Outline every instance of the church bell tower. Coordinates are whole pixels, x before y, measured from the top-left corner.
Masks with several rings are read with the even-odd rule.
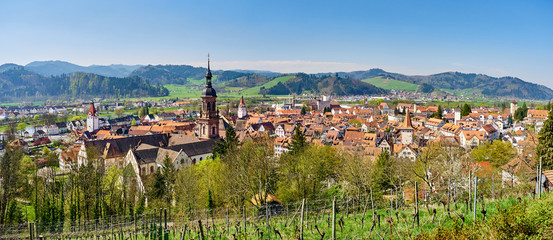
[[[199,133],[199,138],[204,139],[214,139],[219,138],[219,118],[218,111],[216,103],[216,97],[217,99],[216,90],[212,86],[212,74],[210,70],[210,61],[208,56],[208,67],[206,75],[206,84],[201,96],[202,100],[202,104],[200,118],[198,119]]]

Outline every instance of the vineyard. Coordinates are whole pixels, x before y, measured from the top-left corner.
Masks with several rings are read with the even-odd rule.
[[[460,224],[472,225],[475,221],[481,223],[487,218],[501,211],[523,202],[529,202],[537,196],[529,195],[522,197],[508,197],[498,200],[485,199],[479,195],[477,201],[466,199],[455,201],[430,204],[424,201],[405,201],[400,194],[384,196],[377,201],[370,195],[353,198],[340,198],[313,200],[305,200],[296,203],[284,204],[273,202],[260,207],[222,208],[208,210],[173,213],[166,209],[157,209],[141,215],[123,216],[116,216],[88,221],[68,222],[58,225],[45,226],[33,223],[1,226],[1,239],[372,239],[409,239],[417,237],[420,233],[432,231],[439,227],[449,227]]]

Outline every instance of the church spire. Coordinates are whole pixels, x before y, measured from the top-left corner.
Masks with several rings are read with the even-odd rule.
[[[210,57],[208,53],[208,66],[206,76],[206,87],[211,88],[212,84],[211,85],[212,74],[210,70]]]
[[[406,110],[406,116],[403,123],[402,129],[413,129],[412,123],[408,107]]]

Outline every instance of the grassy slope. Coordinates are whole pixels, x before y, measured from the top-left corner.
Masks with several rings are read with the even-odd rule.
[[[284,83],[286,81],[294,77],[295,76],[283,76],[274,79],[260,86],[244,89],[244,90],[226,94],[226,95],[231,96],[235,95],[238,96],[244,95],[245,96],[260,96],[259,92],[262,86],[263,87],[268,88],[272,87],[276,85],[280,82]],[[236,88],[233,89],[236,90]]]
[[[166,98],[173,98],[177,97],[182,98],[199,98],[203,84],[206,80],[201,80],[187,79],[192,83],[198,86],[188,86],[176,84],[171,84],[163,85],[170,91],[169,96],[165,97],[143,98],[139,99],[146,100],[156,100]],[[239,98],[240,96],[251,97],[260,96],[259,91],[262,87],[269,88],[276,85],[279,82],[284,82],[294,77],[295,76],[283,76],[274,79],[260,86],[245,89],[237,87],[225,87],[225,90],[232,90],[236,92],[227,92],[219,91],[218,94],[220,97],[231,98]],[[137,100],[140,98],[128,98],[133,100]]]
[[[174,97],[185,98],[196,98],[200,96],[201,94],[201,88],[198,87],[194,88],[187,86],[175,84],[168,84],[163,86],[169,90],[169,97],[174,98]]]
[[[385,89],[403,90],[413,92],[419,87],[415,84],[402,81],[390,79],[385,79],[381,77],[375,77],[373,78],[363,79],[362,81],[376,86]]]

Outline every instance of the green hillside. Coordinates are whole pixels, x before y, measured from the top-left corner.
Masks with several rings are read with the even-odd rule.
[[[362,81],[373,85],[380,88],[386,89],[403,90],[413,92],[417,90],[418,86],[418,85],[412,83],[391,79],[386,79],[382,77],[372,77],[374,78],[370,78],[361,80]]]
[[[6,102],[23,100],[27,101],[31,100],[34,101],[48,99],[69,99],[94,97],[111,98],[138,97],[159,97],[168,95],[169,91],[161,86],[151,84],[147,81],[139,77],[127,77],[123,78],[111,77],[107,77],[95,74],[78,72],[56,76],[45,77],[22,68],[12,68],[0,73],[0,101]]]
[[[267,89],[272,87],[278,84],[279,83],[283,83],[290,79],[294,78],[294,76],[292,75],[287,75],[289,76],[284,76],[278,77],[260,86],[249,88],[242,91],[241,94],[242,94],[246,96],[259,95],[259,91],[262,89]]]
[[[177,97],[182,98],[199,98],[201,94],[201,88],[192,88],[187,86],[176,84],[167,84],[163,86],[169,90],[169,97],[173,98]]]

